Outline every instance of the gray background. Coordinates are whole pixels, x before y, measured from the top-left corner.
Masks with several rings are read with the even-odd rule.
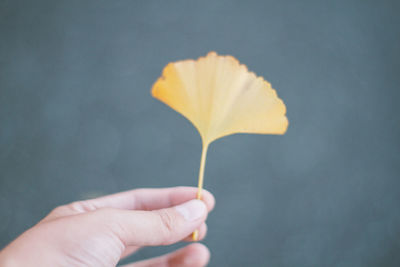
[[[204,186],[215,194],[217,201],[216,209],[208,218],[209,233],[205,243],[212,252],[211,266],[400,266],[400,158],[399,154],[400,114],[399,100],[400,64],[400,6],[398,1],[298,1],[2,1],[0,8],[0,248],[48,213],[53,207],[79,199],[141,187],[164,187],[180,185],[196,185],[201,146],[198,134],[188,121],[150,96],[150,88],[168,62],[205,55],[210,50],[233,55],[252,70],[269,80],[287,106],[290,125],[285,136],[235,135],[216,141],[210,148]],[[146,248],[129,260],[141,259],[172,250],[175,246],[164,248]]]

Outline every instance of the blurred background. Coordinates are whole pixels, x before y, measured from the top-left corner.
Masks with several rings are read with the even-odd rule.
[[[251,135],[233,135],[217,141],[210,146],[205,175],[205,188],[214,193],[218,204],[208,220],[208,235],[204,242],[212,250],[211,266],[400,266],[400,107],[399,103],[400,65],[400,5],[398,1],[123,1],[0,1],[0,248],[4,246],[34,224],[56,206],[77,200],[142,187],[196,186],[201,148],[199,135],[188,121],[150,95],[150,88],[168,62],[202,56],[212,50],[222,54],[230,54],[270,82],[287,105],[290,126],[285,136]],[[153,257],[183,245],[179,244],[169,247],[144,249],[124,262]]]

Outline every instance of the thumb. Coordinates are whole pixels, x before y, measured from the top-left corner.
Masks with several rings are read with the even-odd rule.
[[[179,241],[185,238],[202,224],[205,220],[207,216],[207,208],[203,201],[199,200],[191,200],[182,204],[169,208],[153,211],[135,211],[112,209],[103,209],[96,211],[92,214],[97,217],[96,220],[105,222],[111,226],[111,229],[126,246],[145,246],[168,245]]]

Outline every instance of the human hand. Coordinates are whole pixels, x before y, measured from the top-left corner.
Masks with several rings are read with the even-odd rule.
[[[195,200],[197,188],[187,187],[176,187],[161,189],[138,189],[106,196],[95,199],[75,202],[55,208],[52,212],[36,225],[25,232],[0,252],[0,266],[116,266],[119,260],[133,253],[141,247],[150,246],[168,245],[183,240],[190,241],[190,235],[195,229],[199,229],[199,239],[204,238],[207,228],[205,222],[208,212],[213,209],[215,201],[213,195],[203,190],[203,201]],[[158,257],[126,265],[130,267],[155,266],[203,266],[207,264],[209,259],[209,251],[203,244],[195,243],[174,252]]]

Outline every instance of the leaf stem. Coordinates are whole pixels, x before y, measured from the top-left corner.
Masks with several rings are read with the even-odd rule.
[[[206,161],[208,147],[208,143],[207,145],[203,146],[202,150],[200,166],[198,180],[198,184],[197,199],[201,200],[203,184],[204,176],[204,172]]]
[[[204,172],[206,161],[208,146],[208,144],[203,144],[201,157],[199,173],[198,180],[198,189],[196,197],[197,199],[201,200],[202,196],[203,183],[204,177]],[[197,241],[198,239],[198,230],[196,230],[192,233],[192,237],[193,241]]]

